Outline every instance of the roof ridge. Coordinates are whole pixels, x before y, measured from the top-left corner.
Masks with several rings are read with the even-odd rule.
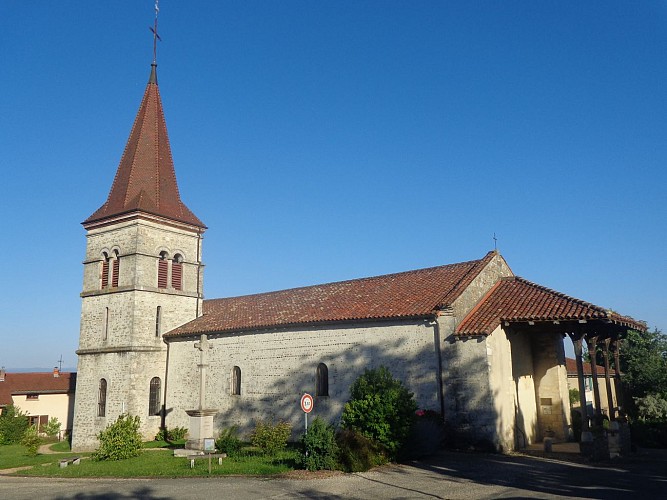
[[[473,263],[478,263],[485,259],[486,255],[483,259],[479,259],[461,262],[423,268],[393,273],[383,274],[373,276],[349,279],[324,283],[315,284],[262,292],[251,294],[238,295],[236,296],[207,299],[203,302],[210,302],[237,299],[247,297],[267,296],[268,295],[304,290],[327,286],[369,281],[381,278],[385,278],[412,274],[423,273],[438,269],[443,269],[449,267],[461,266]],[[465,275],[467,276],[470,270]]]
[[[568,300],[576,303],[582,306],[594,309],[605,314],[607,316],[609,316],[609,310],[597,305],[579,298],[573,297],[569,295],[539,284],[535,283],[524,278],[520,276],[514,276],[516,281],[520,281],[525,284],[532,287]]]

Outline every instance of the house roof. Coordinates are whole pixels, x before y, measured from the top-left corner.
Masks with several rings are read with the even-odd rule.
[[[438,309],[450,305],[497,254],[491,251],[483,259],[406,272],[245,296],[208,300],[204,304],[202,316],[166,334],[166,338],[187,335],[263,329],[291,325],[306,325],[351,320],[366,320],[432,316]]]
[[[4,381],[0,381],[0,406],[5,406],[13,403],[12,394],[47,394],[74,393],[76,382],[76,373],[66,372],[60,372],[58,378],[51,372],[34,372],[32,373],[6,373]]]
[[[110,218],[135,212],[151,214],[202,228],[206,227],[185,205],[180,198],[156,74],[156,66],[152,65],[151,75],[118,168],[107,200],[100,208],[84,221],[84,226]]]
[[[599,320],[639,330],[646,330],[646,324],[595,305],[566,295],[515,276],[500,279],[457,327],[456,334],[463,336],[490,335],[503,321],[513,322],[542,321],[578,321]]]
[[[576,364],[576,360],[571,358],[565,358],[566,364],[566,370],[568,376],[578,376]],[[583,373],[588,376],[592,375],[592,372],[590,362],[583,362]],[[604,376],[604,367],[602,366],[596,365],[596,370],[598,375]],[[610,374],[615,374],[615,370],[612,368],[610,368]]]

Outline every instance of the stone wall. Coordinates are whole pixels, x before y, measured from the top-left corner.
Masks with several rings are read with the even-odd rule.
[[[145,439],[152,439],[160,426],[160,417],[148,415],[149,387],[151,378],[158,377],[164,385],[167,350],[161,335],[195,318],[201,309],[201,288],[202,270],[199,264],[201,252],[201,240],[196,228],[174,225],[154,220],[134,219],[91,229],[87,235],[86,259],[84,265],[78,372],[74,417],[73,449],[79,452],[97,447],[97,434],[123,413],[140,416],[142,420],[141,431]],[[177,253],[183,257],[182,291],[171,288],[171,279],[167,288],[157,289],[158,257],[163,250],[172,259]],[[117,252],[120,259],[118,286],[101,289],[101,271],[104,252],[111,254]],[[99,382],[104,378],[107,383],[106,416],[98,417]]]
[[[293,424],[293,438],[302,433],[304,417],[299,405],[301,395],[306,392],[315,396],[316,370],[319,363],[327,364],[329,377],[329,397],[315,397],[314,409],[309,418],[319,416],[332,423],[338,422],[345,402],[349,399],[349,387],[365,369],[384,365],[413,392],[420,408],[439,411],[437,369],[433,326],[425,321],[360,323],[307,329],[293,329],[209,337],[213,346],[209,358],[210,362],[206,384],[206,406],[220,411],[215,418],[216,431],[236,424],[246,435],[258,420],[286,420]],[[171,341],[169,347],[169,377],[167,387],[167,406],[171,411],[167,418],[167,427],[188,426],[187,410],[197,408],[199,393],[198,363],[200,351],[194,348],[197,337],[186,340]],[[234,365],[241,369],[241,395],[231,395],[231,375]]]

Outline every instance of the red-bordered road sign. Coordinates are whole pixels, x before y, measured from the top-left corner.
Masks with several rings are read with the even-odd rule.
[[[301,404],[301,409],[306,413],[310,413],[312,410],[314,405],[313,398],[310,394],[306,393],[301,397],[300,406]]]

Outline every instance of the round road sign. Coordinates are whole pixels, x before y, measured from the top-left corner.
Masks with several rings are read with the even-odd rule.
[[[310,413],[312,410],[314,405],[313,404],[313,398],[310,394],[306,393],[301,397],[300,406],[301,404],[301,409],[306,413]]]

